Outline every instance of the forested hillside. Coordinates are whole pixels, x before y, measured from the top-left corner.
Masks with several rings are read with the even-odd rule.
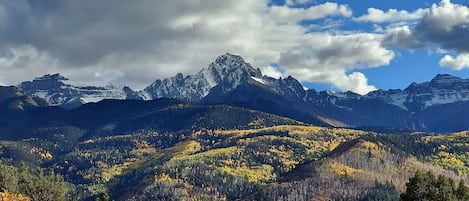
[[[405,189],[406,182],[417,171],[431,171],[457,181],[469,182],[468,173],[468,140],[469,136],[467,132],[441,135],[421,133],[381,134],[374,132],[334,128],[326,128],[302,125],[296,126],[280,126],[234,130],[212,129],[195,129],[189,132],[176,133],[145,130],[127,134],[98,136],[79,138],[75,147],[62,151],[50,150],[46,145],[48,140],[32,139],[2,142],[3,156],[25,161],[46,168],[52,168],[70,184],[67,193],[78,199],[93,200],[104,193],[109,194],[112,199],[123,200],[282,200],[334,199],[339,200],[355,200],[368,196],[389,195],[388,200],[395,200]],[[9,190],[27,195],[21,191]]]

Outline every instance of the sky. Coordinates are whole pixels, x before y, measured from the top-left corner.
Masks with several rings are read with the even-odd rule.
[[[102,85],[129,86],[137,90],[144,88],[155,80],[172,76],[180,72],[186,75],[195,73],[207,66],[218,56],[228,52],[242,56],[245,60],[268,76],[283,77],[290,75],[300,80],[306,87],[320,90],[351,91],[362,94],[378,89],[405,88],[411,83],[429,81],[438,73],[446,73],[465,78],[469,78],[469,0],[414,1],[404,0],[381,1],[371,0],[350,1],[290,0],[137,0],[133,1],[121,0],[45,0],[41,1],[27,0],[0,0],[0,85],[13,85],[50,73],[60,73],[74,82],[91,85]]]

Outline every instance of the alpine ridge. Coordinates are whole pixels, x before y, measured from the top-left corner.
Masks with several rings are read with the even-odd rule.
[[[447,104],[464,101],[469,101],[469,79],[464,79],[446,74],[437,74],[431,81],[422,83],[421,84],[413,83],[410,86],[403,90],[388,90],[390,91],[378,90],[365,95],[370,98],[377,98],[389,103],[410,111],[415,112],[421,111],[431,106]]]

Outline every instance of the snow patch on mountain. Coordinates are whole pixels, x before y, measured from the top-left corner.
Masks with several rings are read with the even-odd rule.
[[[261,84],[266,85],[267,85],[266,81],[263,80],[263,79],[255,77],[251,77],[252,79]]]
[[[400,94],[393,94],[389,97],[391,101],[390,103],[405,110],[407,110],[407,108],[405,104],[407,98],[407,94],[403,93],[398,93]]]

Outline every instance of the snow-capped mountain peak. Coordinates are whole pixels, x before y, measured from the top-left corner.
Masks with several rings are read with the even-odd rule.
[[[442,83],[449,83],[457,81],[463,81],[463,79],[452,75],[446,74],[438,74],[429,82]]]
[[[239,67],[246,63],[242,57],[238,55],[235,55],[230,53],[226,53],[224,54],[219,56],[215,59],[214,63],[220,64],[223,66],[237,68],[235,67]]]
[[[60,74],[58,73],[54,74],[47,74],[40,77],[35,78],[34,80],[47,80],[64,81],[69,79],[67,78],[66,78]]]
[[[417,83],[413,83],[403,90],[378,90],[365,95],[369,98],[377,98],[406,110],[414,112],[423,110],[432,106],[453,103],[461,101],[469,101],[469,80],[446,74],[438,74],[430,82]]]
[[[17,86],[26,93],[46,100],[50,105],[61,106],[68,108],[75,107],[88,102],[97,102],[104,99],[128,99],[129,95],[132,94],[132,90],[128,87],[123,89],[117,88],[111,85],[103,87],[89,86],[75,86],[69,83],[67,78],[59,74],[47,74],[29,81],[25,81]],[[133,97],[134,100],[137,97]]]
[[[227,53],[218,57],[210,64],[194,75],[184,76],[182,74],[178,74],[174,77],[156,81],[148,87],[143,90],[146,99],[151,99],[163,97],[175,98],[178,99],[192,102],[196,102],[207,96],[214,87],[221,84],[224,91],[230,91],[236,88],[240,83],[252,77],[262,79],[262,74],[259,69],[253,68],[250,64],[245,62],[243,58],[237,55]]]

